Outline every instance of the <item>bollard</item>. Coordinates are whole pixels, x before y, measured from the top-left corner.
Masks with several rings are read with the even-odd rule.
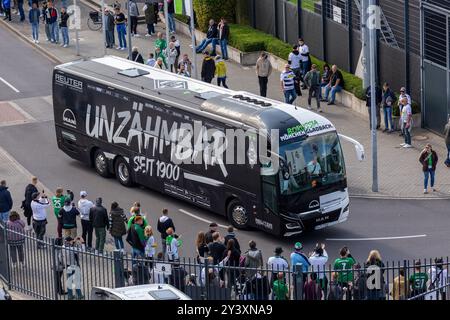
[[[125,285],[124,271],[123,262],[123,253],[119,250],[114,250],[114,258],[113,256],[114,262],[114,269],[115,288],[122,287],[126,286]]]
[[[303,269],[302,264],[296,264],[294,267],[294,278],[295,276],[294,283],[294,294],[295,300],[303,300],[303,289],[304,285],[303,280]]]

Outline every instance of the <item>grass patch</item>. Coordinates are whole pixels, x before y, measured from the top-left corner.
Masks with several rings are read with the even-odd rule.
[[[314,3],[318,1],[316,0],[302,0],[302,6],[301,4],[302,9],[307,10],[313,12],[314,12]],[[295,4],[296,6],[297,4],[297,0],[289,0],[290,2]]]

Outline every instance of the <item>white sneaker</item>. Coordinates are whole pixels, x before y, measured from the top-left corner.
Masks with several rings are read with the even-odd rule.
[[[406,145],[406,143],[401,143],[400,146],[402,146],[402,147]]]
[[[140,37],[140,35],[138,34],[133,35],[136,37]]]
[[[307,109],[312,110],[312,107],[310,106],[307,107],[309,108]]]
[[[125,49],[127,48],[123,47],[119,50],[123,50],[121,51],[127,50]]]
[[[64,44],[63,47],[66,48],[69,46],[66,44]]]
[[[425,188],[423,193],[425,194],[428,194],[427,188],[426,190]]]
[[[31,225],[27,225],[25,228],[25,231],[29,231],[32,230],[32,226]]]
[[[402,147],[405,148],[412,148],[413,146],[409,144],[406,144]]]
[[[151,37],[151,34],[147,34],[149,33],[145,34],[145,37]]]
[[[116,46],[116,50],[121,50],[121,47],[118,46],[117,48]]]
[[[39,44],[39,40],[35,40],[35,43],[38,44]]]

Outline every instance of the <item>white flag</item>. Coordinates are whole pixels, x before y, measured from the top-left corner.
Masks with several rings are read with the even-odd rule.
[[[184,1],[184,6],[185,14],[186,16],[190,16],[191,12],[191,8],[193,4],[192,3],[193,0],[184,0],[183,3]]]

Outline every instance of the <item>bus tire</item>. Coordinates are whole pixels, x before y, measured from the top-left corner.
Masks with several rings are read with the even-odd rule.
[[[238,199],[233,199],[229,204],[227,210],[227,215],[229,220],[234,227],[238,229],[248,229],[249,227],[249,215],[247,211],[240,200]]]
[[[119,157],[118,158],[115,162],[115,171],[117,180],[123,185],[129,187],[133,186],[133,182],[132,173],[130,167],[123,157]]]
[[[100,176],[105,177],[105,178],[110,176],[110,173],[108,169],[108,161],[104,153],[99,149],[98,148],[95,152],[94,157],[94,167],[96,171]]]

